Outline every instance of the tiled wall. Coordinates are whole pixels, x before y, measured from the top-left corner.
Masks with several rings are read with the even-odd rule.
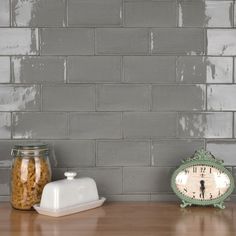
[[[170,177],[174,168],[185,158],[201,147],[211,150],[216,156],[224,159],[227,166],[236,174],[236,157],[236,59],[236,5],[234,0],[219,1],[187,0],[53,0],[0,0],[0,165],[0,200],[6,199],[9,194],[10,150],[14,143],[24,140],[43,140],[54,146],[56,156],[50,160],[53,167],[54,179],[62,178],[66,169],[78,170],[80,176],[91,176],[97,181],[100,194],[112,200],[168,200],[175,199],[170,190]]]

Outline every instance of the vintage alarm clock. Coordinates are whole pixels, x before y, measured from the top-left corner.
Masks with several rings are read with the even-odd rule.
[[[182,200],[182,204],[179,206],[184,207],[194,205],[206,206],[209,205],[223,209],[225,208],[224,201],[234,190],[234,179],[232,175],[223,165],[223,161],[215,158],[210,152],[204,150],[200,150],[195,152],[193,156],[187,159],[182,161],[183,163],[174,172],[171,179],[171,186],[176,195]]]

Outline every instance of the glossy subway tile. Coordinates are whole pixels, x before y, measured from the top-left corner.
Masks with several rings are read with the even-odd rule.
[[[12,123],[13,129],[13,139],[63,139],[67,138],[67,116],[65,113],[53,112],[55,113],[49,112],[14,112],[13,115],[13,119]]]
[[[191,139],[175,139],[173,140],[153,140],[152,142],[151,155],[151,160],[152,166],[164,167],[167,166],[172,166],[174,167],[180,165],[181,161],[186,158],[191,156],[195,151],[201,148],[204,148],[204,140],[198,139],[195,140]]]
[[[98,141],[97,144],[97,166],[149,166],[150,164],[150,143],[147,141],[135,141],[119,140],[115,140],[113,141],[110,140],[106,141]]]
[[[161,167],[163,168],[155,167],[125,167],[124,170],[124,193],[152,193],[171,192],[171,188],[169,183],[170,181],[171,175],[173,171],[173,168],[167,167]]]
[[[53,148],[54,152],[51,155],[51,164],[56,168],[62,168],[83,167],[91,167],[95,166],[95,141],[93,140],[56,140],[50,141],[52,140],[47,140],[48,144],[49,142]]]
[[[166,137],[171,138],[176,137],[176,123],[177,113],[173,112],[124,112],[123,117],[122,125],[124,138],[159,138]]]
[[[208,105],[207,109],[211,111],[218,111],[227,110],[236,111],[236,85],[211,85],[207,87],[208,93],[207,91],[208,96],[207,101]]]
[[[219,113],[215,112],[207,112],[203,113],[197,112],[193,113],[189,113],[185,112],[187,113],[179,113],[178,122],[178,137],[181,138],[232,138],[233,134],[233,114],[230,112],[223,112]]]
[[[233,77],[233,57],[205,57],[197,56],[193,57],[189,56],[181,56],[177,58],[176,67],[176,81],[179,83],[197,83],[195,84],[202,83],[232,83]]]
[[[93,85],[63,85],[65,86],[57,85],[58,86],[53,85],[51,86],[44,86],[42,89],[42,107],[43,111],[95,111],[95,86]]]
[[[74,56],[72,57],[68,57],[68,63],[67,61],[68,71],[68,77],[69,83],[116,83],[121,81],[121,57],[117,56]]]
[[[20,86],[4,85],[0,85],[0,99],[1,103],[0,106],[0,111],[39,111],[41,102],[40,99],[40,87],[35,85],[31,86]]]
[[[204,53],[204,30],[199,28],[153,28],[151,34],[151,52],[154,54],[168,54],[179,55],[177,54],[184,55],[200,55]]]
[[[119,139],[122,137],[121,128],[121,113],[117,112],[76,112],[74,113],[70,113],[70,117],[69,118],[70,122],[69,133],[69,137],[75,139]]]
[[[65,79],[65,58],[63,57],[38,56],[37,56],[19,56],[15,57],[12,57],[11,61],[12,71],[12,77],[14,82],[17,83],[64,83]]]
[[[224,161],[224,165],[236,165],[235,153],[236,149],[236,140],[232,139],[233,140],[218,140],[208,141],[206,147],[206,149],[210,151],[216,158],[225,160]]]
[[[125,2],[124,5],[124,10],[125,26],[136,27],[175,27],[176,25],[176,6],[175,2],[167,1],[157,2],[159,1],[141,1],[139,2]]]
[[[148,29],[144,28],[97,28],[96,31],[96,37],[95,35],[96,41],[96,53],[99,54],[147,54],[149,51],[149,34]]]
[[[205,85],[154,85],[156,86],[152,86],[152,109],[155,111],[184,111],[193,110],[191,111],[198,110],[205,110],[206,96],[206,89]]]
[[[88,1],[80,0],[68,0],[68,25],[73,27],[82,26],[120,26],[122,23],[122,17],[123,13],[122,4],[122,0],[86,0]]]
[[[210,55],[219,55],[224,56],[224,55],[228,56],[232,55],[232,56],[236,55],[236,29],[208,29],[207,32],[207,54]]]
[[[48,29],[50,28],[45,28],[41,30],[41,54],[44,55],[89,55],[94,54],[94,30],[89,28],[56,28]]]
[[[124,56],[123,60],[124,74],[124,81],[128,83],[155,83],[159,84],[166,83],[175,83],[175,57],[173,56]]]
[[[97,110],[102,111],[147,111],[150,109],[151,103],[151,87],[147,85],[120,84],[118,85],[105,84],[101,85],[97,85]]]
[[[233,18],[232,20],[233,12],[233,1],[192,1],[179,0],[178,5],[178,25],[181,27],[233,27]]]
[[[45,26],[49,27],[54,26],[66,26],[66,0],[49,0],[51,1],[45,0],[11,0],[12,20],[12,25],[15,27],[25,27],[29,26],[32,27]]]
[[[39,29],[21,28],[0,28],[0,55],[34,55],[38,54],[39,47],[38,30]]]

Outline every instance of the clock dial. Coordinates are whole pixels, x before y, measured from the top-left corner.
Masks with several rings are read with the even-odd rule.
[[[190,167],[189,167],[182,171],[178,173],[176,177],[175,182],[177,189],[184,195],[190,198],[198,200],[210,200],[218,198],[228,191],[230,184],[230,180],[228,176],[222,171],[212,166],[200,165],[195,165]]]

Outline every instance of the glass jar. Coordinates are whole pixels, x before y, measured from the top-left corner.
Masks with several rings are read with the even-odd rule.
[[[19,145],[15,145],[11,152],[13,157],[14,157],[12,166],[11,183],[11,203],[14,208],[24,210],[28,210],[32,209],[33,205],[40,202],[41,197],[43,189],[46,184],[51,181],[51,169],[49,159],[49,148],[47,144],[38,143],[38,144]]]

